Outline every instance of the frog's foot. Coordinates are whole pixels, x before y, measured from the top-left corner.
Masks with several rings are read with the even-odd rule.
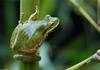
[[[22,61],[28,62],[35,61],[33,62],[38,61],[42,58],[39,56],[39,50],[38,46],[36,46],[32,48],[22,49],[21,49],[17,51],[16,52],[14,56],[14,58],[15,58]]]
[[[32,61],[36,62],[40,60],[42,58],[40,57],[38,52],[33,54],[31,53],[20,52],[20,53],[15,54],[14,57],[15,59],[20,60],[26,62],[32,62]]]
[[[29,18],[28,21],[36,21],[39,17],[39,10],[37,5],[35,11]]]
[[[24,14],[23,11],[20,15],[20,18],[19,23],[21,23],[22,25],[23,21]]]

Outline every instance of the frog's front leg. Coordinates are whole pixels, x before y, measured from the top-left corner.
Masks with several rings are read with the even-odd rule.
[[[19,24],[23,24],[24,23],[23,20],[24,14],[23,11],[20,15]]]
[[[39,11],[38,6],[36,6],[35,11],[29,18],[28,21],[36,21],[39,17]]]

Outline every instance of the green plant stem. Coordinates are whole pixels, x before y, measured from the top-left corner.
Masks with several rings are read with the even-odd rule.
[[[99,32],[100,32],[100,27],[99,26],[90,16],[84,9],[81,5],[80,6],[76,0],[68,0],[74,5],[75,9],[76,7],[78,11],[89,21],[92,26],[94,26],[95,29]]]
[[[39,66],[38,62],[20,62],[20,70],[39,70]]]
[[[28,20],[29,16],[35,12],[36,7],[37,5],[39,9],[39,0],[20,0],[20,20],[22,20],[24,22]],[[33,62],[26,62],[20,61],[20,70],[39,70],[39,65],[38,61],[33,61],[35,62],[31,61]],[[23,15],[22,16],[22,14],[23,14]],[[23,59],[24,59],[24,58],[23,57]]]
[[[99,62],[100,62],[100,50],[98,50],[95,54],[81,62],[65,70],[87,70],[87,68],[90,68]]]

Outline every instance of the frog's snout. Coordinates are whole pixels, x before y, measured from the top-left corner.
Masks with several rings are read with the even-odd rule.
[[[59,23],[59,19],[55,17],[52,17],[50,20],[50,25],[51,23],[50,27],[53,28],[57,27]]]

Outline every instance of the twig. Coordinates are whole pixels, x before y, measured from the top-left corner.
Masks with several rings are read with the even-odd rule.
[[[20,21],[21,23],[27,21],[31,14],[33,14],[35,12],[36,6],[39,8],[39,0],[20,0]],[[25,56],[23,56],[22,60],[18,60],[20,61],[19,65],[20,65],[19,69],[22,70],[39,70],[39,61],[34,61],[36,60],[32,61],[31,60],[32,58],[27,59],[23,58],[29,55],[29,56],[32,54],[28,54]],[[21,61],[23,60],[27,60],[30,62],[25,61]],[[13,57],[17,57],[17,53],[16,56]],[[24,52],[24,54],[25,54],[25,53]],[[19,55],[19,57],[20,57],[20,56]]]
[[[95,54],[81,62],[65,70],[86,70],[87,67],[91,67],[99,62],[100,62],[100,50],[98,50]]]
[[[100,27],[99,26],[90,16],[84,9],[83,7],[78,4],[76,0],[69,0],[77,9],[79,11],[90,23],[99,33],[100,31]]]
[[[20,65],[20,70],[39,70],[39,67],[38,62],[22,62],[21,60]]]

